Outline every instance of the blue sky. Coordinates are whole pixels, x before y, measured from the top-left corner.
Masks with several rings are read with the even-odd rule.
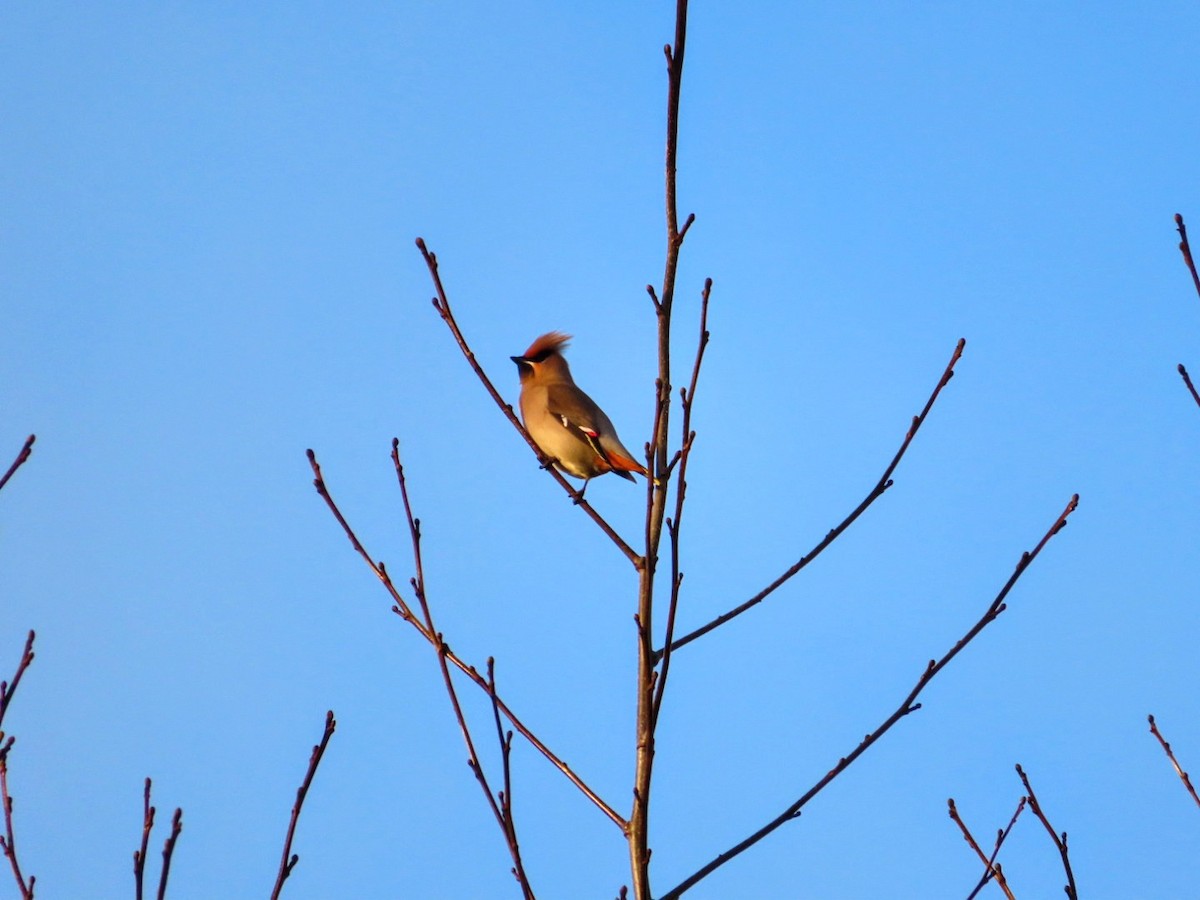
[[[329,707],[340,722],[298,829],[299,863],[285,897],[514,897],[504,846],[470,774],[432,655],[402,624],[313,491],[304,449],[315,448],[331,488],[371,552],[406,581],[409,545],[387,452],[398,435],[425,540],[426,577],[440,629],[477,666],[493,654],[508,702],[614,806],[627,807],[633,758],[634,580],[628,565],[547,478],[480,388],[429,303],[433,291],[413,238],[428,240],[474,351],[511,402],[518,394],[510,357],[551,328],[576,335],[569,357],[578,381],[607,409],[630,447],[647,440],[655,372],[653,314],[643,286],[662,279],[663,44],[672,38],[672,4],[468,4],[41,4],[0,9],[0,456],[5,466],[31,431],[36,453],[0,495],[0,677],[10,677],[28,628],[38,629],[38,654],[5,723],[19,738],[9,763],[22,861],[47,899],[130,892],[144,776],[153,776],[159,813],[185,808],[169,893],[174,899],[268,895],[295,790]],[[845,516],[877,480],[962,336],[967,352],[884,497],[820,559],[762,606],[676,656],[661,727],[652,838],[656,886],[663,891],[786,807],[896,707],[930,658],[942,655],[975,620],[1075,491],[1081,507],[1009,596],[1009,609],[926,690],[924,703],[791,823],[688,894],[692,897],[965,897],[979,870],[944,808],[950,795],[982,841],[1006,822],[1022,790],[1012,765],[1023,764],[1056,828],[1068,831],[1080,890],[1089,897],[1181,896],[1190,890],[1198,815],[1145,727],[1151,711],[1187,766],[1200,766],[1196,697],[1200,414],[1174,372],[1179,361],[1200,372],[1200,306],[1176,250],[1175,211],[1200,223],[1200,127],[1193,82],[1200,16],[1194,4],[766,4],[692,8],[680,138],[680,209],[698,215],[683,252],[676,310],[676,359],[690,361],[702,279],[715,279],[684,539],[684,627],[698,625],[759,590]],[[529,748],[517,743],[515,797],[527,867],[540,897],[612,897],[629,876],[622,836]],[[1056,896],[1063,880],[1056,853],[1032,816],[1022,818],[1001,857],[1017,896]],[[641,490],[602,478],[587,496],[626,535],[640,533]]]

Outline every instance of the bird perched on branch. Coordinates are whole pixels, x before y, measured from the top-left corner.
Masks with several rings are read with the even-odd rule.
[[[631,481],[635,472],[648,477],[647,469],[637,462],[621,442],[611,421],[595,402],[574,383],[567,362],[562,354],[571,336],[558,332],[550,332],[537,338],[523,355],[511,357],[518,367],[521,386],[520,407],[523,422],[531,437],[550,462],[566,473],[585,480],[584,489],[591,478],[611,471]]]

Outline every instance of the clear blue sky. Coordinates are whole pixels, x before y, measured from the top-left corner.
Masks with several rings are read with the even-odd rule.
[[[405,581],[411,569],[388,445],[398,435],[425,533],[429,593],[451,645],[480,667],[493,654],[507,699],[612,804],[628,807],[633,754],[633,573],[546,476],[484,394],[428,303],[433,290],[412,239],[428,240],[474,350],[511,401],[518,393],[510,357],[550,328],[573,332],[572,368],[634,447],[647,440],[655,366],[647,283],[661,280],[664,64],[672,4],[465,4],[7,3],[0,12],[0,456],[5,467],[29,432],[39,434],[34,457],[0,496],[0,677],[10,677],[27,629],[38,629],[38,656],[8,716],[22,860],[48,898],[131,896],[143,777],[152,775],[161,816],[182,805],[185,827],[172,868],[172,899],[268,896],[294,792],[328,707],[340,721],[296,836],[300,860],[285,897],[515,897],[503,844],[471,777],[430,651],[405,629],[314,493],[303,450],[311,446],[367,547]],[[702,279],[715,279],[685,533],[683,624],[695,626],[757,591],[838,523],[877,479],[961,336],[967,353],[884,498],[816,563],[764,605],[677,656],[661,726],[652,839],[657,887],[665,889],[786,807],[895,708],[922,670],[968,628],[1076,490],[1081,508],[1011,594],[1008,610],[926,691],[925,704],[792,822],[687,896],[701,898],[961,897],[979,869],[944,810],[950,795],[982,840],[1006,822],[1022,790],[1012,764],[1023,763],[1056,827],[1068,830],[1081,891],[1091,899],[1189,894],[1200,819],[1144,724],[1153,711],[1186,765],[1198,770],[1200,415],[1174,370],[1181,360],[1200,373],[1200,306],[1176,251],[1175,211],[1200,224],[1200,128],[1194,80],[1200,21],[1196,4],[695,4],[691,18],[680,147],[680,211],[697,213],[680,268],[677,358],[689,359]],[[516,804],[529,873],[542,898],[612,897],[629,876],[622,836],[532,751],[517,743]],[[1063,876],[1048,838],[1027,815],[1001,857],[1018,897],[1059,897]],[[611,477],[592,484],[588,497],[626,534],[637,536],[643,491]]]

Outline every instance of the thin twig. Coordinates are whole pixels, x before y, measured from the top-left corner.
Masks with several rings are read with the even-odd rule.
[[[426,594],[421,545],[420,520],[413,515],[402,465],[399,458],[398,441],[394,441],[392,455],[412,544],[412,552],[416,573],[410,582],[421,610],[426,632],[437,636],[436,653],[443,681],[468,753],[468,765],[472,771],[504,836],[514,864],[514,872],[522,873],[518,878],[526,899],[533,900],[533,894],[527,880],[523,878],[523,867],[515,835],[509,828],[501,806],[503,798],[498,799],[496,793],[491,789],[475,746],[474,739],[454,685],[448,660],[448,647],[436,629]],[[495,704],[494,683],[488,683],[489,695]]]
[[[836,765],[808,791],[767,824],[727,851],[719,855],[659,899],[674,900],[709,874],[747,849],[787,822],[798,817],[806,804],[839,775],[900,720],[921,708],[916,699],[937,674],[985,628],[1006,609],[1005,598],[1021,576],[1051,538],[1066,525],[1068,517],[1079,505],[1076,493],[1032,551],[1023,553],[1011,576],[981,617],[948,652],[939,659],[930,661],[913,688],[893,713],[873,732],[866,736],[850,754],[840,759]]]
[[[572,499],[601,529],[636,568],[641,568],[642,560],[607,521],[585,500],[582,492],[571,485],[539,448],[514,412],[512,406],[504,400],[477,360],[465,338],[454,316],[441,280],[436,255],[428,249],[423,239],[418,237],[416,244],[424,259],[434,284],[437,295],[432,301],[435,309],[449,328],[469,364],[489,394],[505,416],[528,444],[544,469],[553,477]]]
[[[986,884],[988,880],[994,878],[1009,900],[1016,900],[1008,886],[1001,868],[995,861],[995,851],[990,858],[984,853],[959,814],[954,801],[951,797],[948,801],[948,809],[950,818],[957,824],[965,840],[984,864],[986,870],[979,884]],[[1007,831],[1001,831],[996,846],[997,853]],[[979,891],[978,885],[973,894]]]
[[[284,883],[298,862],[299,856],[291,852],[294,835],[303,804],[316,772],[327,746],[336,728],[336,722],[333,711],[329,710],[326,717],[323,734],[319,743],[313,746],[307,770],[301,785],[297,790],[296,799],[292,809],[279,869],[270,900],[278,900]]]
[[[33,445],[36,439],[36,435],[30,434],[26,440],[21,450],[13,462],[3,476],[0,476],[0,489],[2,489],[18,468],[26,462],[31,454]]]
[[[511,871],[523,891],[526,900],[531,900],[533,893],[523,866],[513,812],[511,766],[511,756],[513,731],[503,729],[499,707],[496,701],[496,687],[494,667],[494,658],[489,657],[487,663],[487,678],[495,728],[501,756],[504,788],[497,796],[501,813],[501,824],[514,859],[514,866]]]
[[[1057,833],[1044,813],[1026,775],[1021,766],[1017,764],[1015,768],[1023,784],[1027,795],[1030,808],[1048,832],[1060,855],[1068,883],[1064,886],[1064,890],[1069,900],[1078,900],[1078,895],[1068,852],[1068,837],[1067,832]]]
[[[9,792],[7,782],[7,758],[0,758],[0,803],[3,807],[5,822],[5,836],[0,836],[0,849],[9,860],[22,900],[33,900],[36,876],[29,876],[28,880],[24,879],[18,860],[13,821],[13,800]]]
[[[13,816],[13,799],[9,793],[7,779],[7,758],[16,738],[0,730],[0,805],[3,809],[5,824],[5,834],[0,836],[0,850],[8,859],[22,900],[33,900],[36,881],[36,876],[30,875],[27,880],[22,873],[17,853]],[[0,726],[2,724],[9,705],[24,674],[36,656],[33,650],[36,634],[32,629],[28,634],[17,668],[11,682],[0,680]],[[5,480],[24,460],[19,458],[6,475]],[[33,441],[32,436],[26,445],[26,451]]]
[[[1184,365],[1181,363],[1176,367],[1197,405],[1200,405],[1200,393],[1198,393]]]
[[[393,583],[383,563],[375,561],[363,546],[331,496],[314,453],[311,449],[306,451],[314,476],[314,486],[341,527],[354,548],[378,579],[393,600],[393,611],[416,629],[421,636],[436,648],[445,647],[444,651],[448,660],[482,690],[486,693],[488,689],[486,681],[473,666],[467,664],[445,644],[438,635],[430,634],[425,626],[416,617]],[[571,769],[569,765],[550,750],[513,712],[501,698],[496,698],[501,712],[514,728],[623,831],[627,825],[626,820],[604,801]],[[393,439],[393,451],[398,452],[398,441]]]
[[[1174,218],[1181,240],[1179,246],[1182,256],[1191,276],[1198,295],[1200,295],[1200,278],[1192,254],[1183,217],[1177,213]]]
[[[683,574],[680,570],[680,531],[687,485],[687,465],[696,434],[691,429],[691,420],[700,369],[710,336],[707,326],[708,307],[713,282],[710,277],[705,283],[701,296],[700,331],[689,387],[681,389],[681,428],[682,436],[678,467],[678,480],[676,489],[674,518],[667,521],[671,546],[671,586],[664,643],[665,650],[662,655],[654,702],[653,721],[657,725],[669,672],[677,611]]]
[[[6,712],[13,696],[25,672],[36,656],[33,649],[36,634],[34,630],[29,630],[18,666],[11,682],[4,681],[0,683],[0,726],[2,726]],[[0,750],[0,760],[6,755],[6,750]],[[3,737],[3,731],[0,729],[0,741]]]
[[[1149,714],[1148,720],[1151,732],[1157,739],[1189,794],[1196,803],[1200,806],[1200,797],[1191,782],[1188,774],[1179,764],[1170,745],[1163,737],[1157,728],[1154,716]]]
[[[134,851],[135,900],[143,900],[144,872],[150,835],[152,830],[156,813],[155,807],[150,804],[152,782],[148,776],[144,782],[143,807],[143,828],[140,849]]]
[[[953,376],[955,365],[961,357],[965,346],[965,339],[960,339],[938,382],[920,414],[914,417],[899,449],[879,480],[859,505],[814,547],[770,584],[746,601],[703,626],[674,641],[670,648],[674,651],[735,618],[758,604],[809,564],[836,539],[870,506],[893,484],[892,476],[941,392]],[[656,655],[661,658],[663,651],[659,650]]]
[[[165,896],[171,862],[177,841],[182,829],[182,809],[177,807],[172,818],[172,831],[164,843],[162,867],[157,895],[157,900],[164,900]]]
[[[1023,796],[1019,799],[1017,807],[1007,826],[1003,829],[998,831],[993,851],[987,861],[989,866],[972,892],[965,900],[973,900],[986,885],[992,876],[992,867],[995,867],[995,875],[998,881],[1003,875],[1000,865],[996,862],[996,858],[1002,846],[1022,812],[1026,808],[1027,798]]]

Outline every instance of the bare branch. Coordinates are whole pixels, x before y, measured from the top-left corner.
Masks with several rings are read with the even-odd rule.
[[[312,450],[308,450],[307,454],[314,476],[314,486],[347,536],[355,550],[383,585],[394,603],[393,611],[413,627],[427,641],[444,654],[447,660],[457,668],[482,690],[488,692],[487,682],[474,667],[467,664],[442,641],[440,636],[429,632],[426,626],[414,614],[393,583],[383,563],[374,561],[364,548],[331,496],[323,478],[320,467]],[[610,819],[624,831],[627,826],[626,820],[621,816],[581,779],[568,764],[555,754],[518,718],[501,698],[495,697],[496,702],[501,712],[521,735],[528,741]],[[393,438],[393,452],[398,454],[398,441]]]
[[[700,331],[689,387],[681,390],[682,417],[681,428],[682,433],[674,516],[667,524],[671,543],[671,586],[663,651],[654,702],[653,720],[656,727],[669,673],[676,617],[683,575],[680,569],[680,531],[687,485],[687,464],[695,437],[695,432],[691,430],[691,419],[700,369],[710,336],[707,326],[708,306],[713,282],[710,277],[705,283],[701,296]]]
[[[31,454],[33,445],[36,440],[36,435],[30,434],[26,440],[21,450],[13,462],[3,476],[0,476],[0,489],[3,488],[18,468],[26,462]]]
[[[18,666],[11,682],[0,682],[0,726],[2,726],[7,709],[26,670],[35,658],[35,654],[33,648],[36,635],[34,631],[30,630],[27,637]],[[6,756],[7,749],[0,749],[0,761]],[[3,731],[0,731],[0,741],[3,737]]]
[[[495,728],[501,756],[504,788],[498,795],[502,827],[514,861],[512,873],[521,887],[526,900],[532,900],[533,893],[523,866],[513,813],[511,767],[511,755],[513,732],[503,730],[499,707],[497,703],[494,668],[494,658],[489,657],[487,664],[487,678]]]
[[[1007,834],[1007,830],[999,832],[995,850],[990,858],[981,849],[965,823],[961,818],[957,810],[954,799],[950,798],[948,802],[949,816],[958,826],[965,840],[984,864],[985,872],[980,882],[980,886],[984,885],[994,877],[998,885],[1009,900],[1016,900],[1005,880],[1001,867],[995,863],[995,857],[1004,838]],[[1024,804],[1024,797],[1018,808],[1018,815]],[[972,895],[980,890],[978,885]],[[1015,822],[1016,815],[1011,820]],[[1012,823],[1008,826],[1011,830]]]
[[[1180,363],[1177,368],[1187,388],[1198,405],[1200,405],[1200,393],[1198,393],[1184,365]]]
[[[270,900],[278,900],[284,883],[298,862],[299,856],[291,852],[294,835],[303,804],[316,772],[327,746],[336,728],[336,722],[333,711],[329,710],[326,717],[323,734],[319,743],[313,747],[307,770],[301,785],[298,789],[295,802],[292,809],[279,869]]]
[[[915,436],[932,408],[940,393],[953,376],[955,365],[961,357],[965,346],[965,339],[960,339],[938,382],[920,414],[914,417],[899,449],[879,480],[859,505],[814,547],[770,584],[748,600],[704,625],[673,642],[671,649],[675,651],[740,615],[758,604],[809,564],[849,527],[861,514],[893,484],[892,476]],[[656,656],[664,655],[660,649]]]
[[[135,900],[143,900],[144,872],[150,835],[152,830],[157,809],[150,804],[152,782],[148,776],[144,782],[143,807],[143,828],[140,849],[134,851]]]
[[[177,841],[182,829],[182,809],[177,807],[172,818],[172,831],[164,843],[162,867],[157,895],[157,900],[164,900],[165,896],[171,862]]]
[[[5,836],[0,836],[0,849],[9,860],[18,889],[23,900],[33,900],[36,877],[31,875],[27,881],[23,876],[18,860],[13,821],[13,800],[8,790],[7,777],[7,757],[0,757],[0,803],[3,807],[5,823]],[[5,750],[11,747],[12,739],[10,738]]]
[[[1015,768],[1025,788],[1030,808],[1048,832],[1060,855],[1068,883],[1064,886],[1064,890],[1070,900],[1078,900],[1078,896],[1068,853],[1068,837],[1067,832],[1057,833],[1045,815],[1025,773],[1018,763]]]
[[[427,265],[437,293],[432,305],[451,331],[467,361],[489,394],[505,416],[527,442],[542,466],[572,498],[573,503],[581,508],[601,529],[638,570],[642,567],[643,561],[604,518],[585,500],[582,492],[573,487],[542,452],[514,412],[512,406],[504,400],[478,362],[467,342],[453,314],[440,277],[436,255],[427,249],[423,238],[416,238],[416,244]]]
[[[1174,218],[1181,239],[1179,246],[1184,262],[1190,272],[1197,295],[1200,295],[1200,278],[1192,254],[1183,217],[1177,213]]]
[[[1169,760],[1193,800],[1200,806],[1200,797],[1191,782],[1188,773],[1182,769],[1175,756],[1170,745],[1163,737],[1157,728],[1154,716],[1149,714],[1148,720],[1151,733],[1156,737]]]
[[[719,855],[663,896],[659,900],[675,900],[709,874],[747,849],[787,822],[799,817],[804,806],[839,775],[900,720],[921,708],[916,699],[937,674],[989,624],[997,618],[1006,608],[1004,600],[1018,580],[1049,540],[1066,525],[1068,517],[1078,506],[1078,495],[1075,494],[1065,508],[1032,551],[1023,553],[1011,576],[981,617],[948,652],[939,659],[930,661],[914,687],[891,715],[874,731],[866,736],[850,754],[841,758],[835,766],[808,791],[770,822],[727,851]]]
[[[992,866],[995,870],[995,876],[999,882],[1003,875],[1000,865],[995,861],[1000,849],[1026,805],[1028,799],[1023,796],[1019,800],[1017,807],[1007,826],[1003,829],[998,831],[993,851],[987,861],[989,867],[980,880],[973,891],[968,895],[967,900],[973,900],[986,885],[992,876]]]

